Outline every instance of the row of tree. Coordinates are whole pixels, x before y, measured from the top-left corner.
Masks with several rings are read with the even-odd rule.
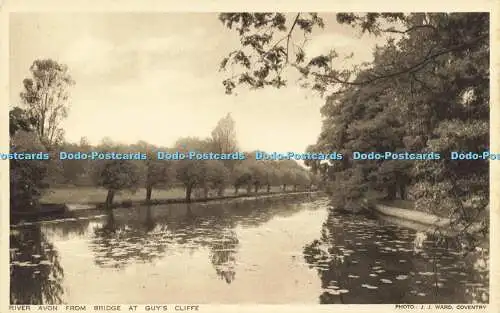
[[[156,151],[175,152],[180,150],[204,153],[233,153],[239,151],[235,130],[235,124],[230,114],[220,119],[209,137],[204,139],[190,137],[180,138],[175,144],[175,148],[155,146],[142,141],[131,145],[118,144],[105,137],[99,145],[92,146],[84,136],[79,144],[65,142],[60,123],[67,115],[68,90],[74,83],[69,74],[67,67],[52,60],[36,60],[30,69],[33,76],[24,80],[24,89],[20,96],[23,101],[23,106],[11,108],[10,119],[11,152],[22,152],[45,151],[51,155],[50,159],[33,161],[10,160],[10,173],[11,207],[14,210],[24,210],[36,207],[43,192],[53,185],[80,185],[102,187],[108,190],[106,204],[111,205],[116,193],[125,190],[146,189],[146,201],[151,201],[153,189],[182,186],[186,189],[185,197],[187,202],[191,201],[193,190],[199,190],[208,198],[211,191],[215,191],[221,197],[228,186],[233,186],[236,194],[242,189],[246,189],[247,193],[258,193],[263,187],[269,193],[272,186],[280,186],[284,192],[290,185],[294,190],[309,189],[318,185],[318,179],[305,168],[292,160],[274,161],[258,161],[253,158],[254,152],[247,153],[248,158],[244,160],[157,160]],[[92,152],[90,151],[125,153],[147,153],[148,160],[59,160],[59,152]]]
[[[93,147],[87,144],[84,139],[80,144],[65,144],[60,147],[66,151],[103,151],[123,153],[145,152],[148,156],[148,160],[65,160],[61,161],[59,179],[67,184],[83,184],[100,186],[108,189],[108,198],[107,203],[111,203],[116,192],[125,189],[136,189],[141,187],[146,189],[146,201],[151,200],[152,192],[155,188],[169,188],[180,185],[184,188],[186,201],[190,201],[194,190],[200,190],[205,197],[209,197],[209,193],[216,192],[218,196],[223,196],[226,189],[232,186],[236,195],[241,189],[245,189],[247,193],[256,193],[264,189],[269,193],[272,186],[280,186],[283,191],[292,190],[308,190],[317,184],[316,176],[294,161],[288,160],[276,161],[266,160],[258,161],[252,158],[253,152],[247,153],[247,158],[243,160],[157,160],[156,151],[162,151],[176,153],[179,149],[204,153],[215,152],[221,144],[216,137],[203,139],[190,137],[177,139],[175,148],[158,147],[142,141],[132,145],[123,145],[115,144],[108,140],[104,140],[100,145]],[[223,120],[232,118],[228,115]]]

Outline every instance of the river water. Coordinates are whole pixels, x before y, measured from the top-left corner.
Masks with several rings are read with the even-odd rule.
[[[381,222],[374,218],[328,212],[328,199],[290,196],[286,199],[242,200],[219,203],[142,207],[117,209],[112,213],[25,224],[11,228],[10,242],[11,302],[15,304],[87,304],[222,303],[300,304],[375,303],[488,303],[488,272],[483,268],[474,267],[457,251],[426,241],[422,252],[413,249],[415,231]]]

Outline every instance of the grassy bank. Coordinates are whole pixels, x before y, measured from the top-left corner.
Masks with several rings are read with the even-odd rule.
[[[440,212],[436,210],[418,210],[415,205],[415,201],[409,200],[402,200],[396,199],[398,200],[378,200],[377,203],[382,205],[401,210],[401,214],[405,214],[408,216],[413,216],[417,221],[420,217],[429,215],[434,216],[441,219],[448,219],[446,212]]]
[[[75,187],[70,186],[66,187],[51,188],[42,198],[41,203],[53,203],[57,204],[72,203],[79,204],[105,202],[107,191],[106,189],[94,187]],[[174,188],[166,190],[158,189],[153,191],[152,196],[152,200],[157,200],[180,199],[185,197],[185,189],[181,188]],[[129,191],[123,191],[115,196],[115,202],[132,201],[138,201],[145,200],[146,196],[146,190],[142,188],[133,193]],[[229,196],[234,195],[234,189],[228,188],[223,195]],[[192,197],[194,199],[204,198],[204,195],[198,195],[194,191]],[[271,192],[279,192],[280,188],[278,186],[271,188]],[[247,194],[245,190],[241,189],[238,194],[243,195]],[[213,193],[209,196],[216,196]],[[266,189],[261,189],[261,193]]]

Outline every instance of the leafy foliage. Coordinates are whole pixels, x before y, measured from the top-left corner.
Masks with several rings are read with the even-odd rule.
[[[19,130],[28,132],[33,130],[34,126],[36,123],[36,119],[29,117],[25,110],[18,107],[14,107],[9,113],[9,133],[11,137],[15,135]]]
[[[236,138],[235,127],[235,123],[233,119],[229,113],[224,118],[220,119],[211,134],[212,136],[211,140],[213,144],[214,150],[213,152],[220,153],[232,153],[238,151],[238,146]]]
[[[10,206],[12,211],[28,211],[38,209],[39,200],[49,185],[46,179],[50,162],[41,160],[33,161],[13,159],[9,161],[10,173]],[[11,136],[10,153],[31,153],[34,151],[40,152],[46,151],[33,133],[20,130]]]
[[[61,121],[67,117],[69,94],[69,87],[75,83],[69,74],[67,66],[50,59],[43,60],[35,60],[30,68],[32,78],[27,78],[23,81],[24,89],[20,96],[31,119],[36,120],[35,129],[40,141],[47,147],[51,147],[63,140],[63,131],[60,127]]]
[[[386,37],[385,44],[374,49],[372,62],[358,65],[351,68],[336,68],[333,61],[339,57],[333,46],[330,54],[307,56],[304,52],[304,43],[296,43],[298,32],[307,37],[313,29],[324,26],[324,20],[315,13],[299,13],[291,20],[278,13],[254,14],[220,14],[221,21],[230,29],[237,29],[242,45],[222,61],[222,69],[238,72],[223,81],[227,94],[239,85],[248,85],[251,89],[269,86],[282,87],[285,81],[281,74],[288,68],[295,68],[301,76],[301,86],[317,90],[327,98],[321,112],[324,118],[322,131],[316,144],[307,148],[309,152],[340,152],[345,159],[327,164],[315,161],[305,163],[328,182],[326,187],[333,197],[334,204],[341,207],[362,205],[368,199],[407,197],[416,200],[416,208],[451,217],[454,224],[460,225],[459,230],[470,232],[473,224],[480,222],[482,226],[477,232],[485,232],[487,227],[486,212],[489,195],[489,177],[488,162],[484,160],[449,160],[450,151],[485,151],[489,138],[489,15],[485,13],[367,13],[337,13],[335,22],[353,27],[361,32]],[[352,160],[348,157],[356,151],[440,153],[442,159],[425,161],[375,160]],[[289,172],[284,175],[286,181],[294,175]]]
[[[137,188],[140,180],[140,177],[137,165],[131,161],[125,160],[108,160],[110,161],[101,162],[96,177],[96,182],[98,186],[101,186],[109,190],[118,191],[125,189],[129,189],[133,190]]]

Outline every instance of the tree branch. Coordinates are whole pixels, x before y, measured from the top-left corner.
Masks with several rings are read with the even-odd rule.
[[[437,33],[438,31],[439,30],[435,27],[429,24],[424,24],[426,25],[417,25],[409,28],[403,31],[397,30],[393,28],[389,28],[381,30],[381,32],[395,33],[402,34],[406,34],[413,31],[420,29],[427,28],[432,30]]]
[[[300,16],[300,12],[299,14],[298,12],[291,27],[288,33],[286,39],[287,37],[286,50],[286,63],[290,62],[289,61],[289,44],[291,37],[293,31],[295,27]]]
[[[377,76],[367,80],[359,82],[351,81],[346,81],[341,79],[336,76],[329,74],[325,74],[311,73],[314,75],[322,78],[329,79],[337,83],[360,86],[361,85],[366,85],[378,80],[385,79],[401,75],[406,73],[410,73],[418,71],[418,70],[434,60],[436,58],[443,55],[453,52],[458,51],[483,40],[489,38],[489,34],[486,34],[468,42],[458,45],[449,48],[442,51],[431,54],[427,56],[422,60],[415,64],[402,70],[391,73],[384,75]]]

